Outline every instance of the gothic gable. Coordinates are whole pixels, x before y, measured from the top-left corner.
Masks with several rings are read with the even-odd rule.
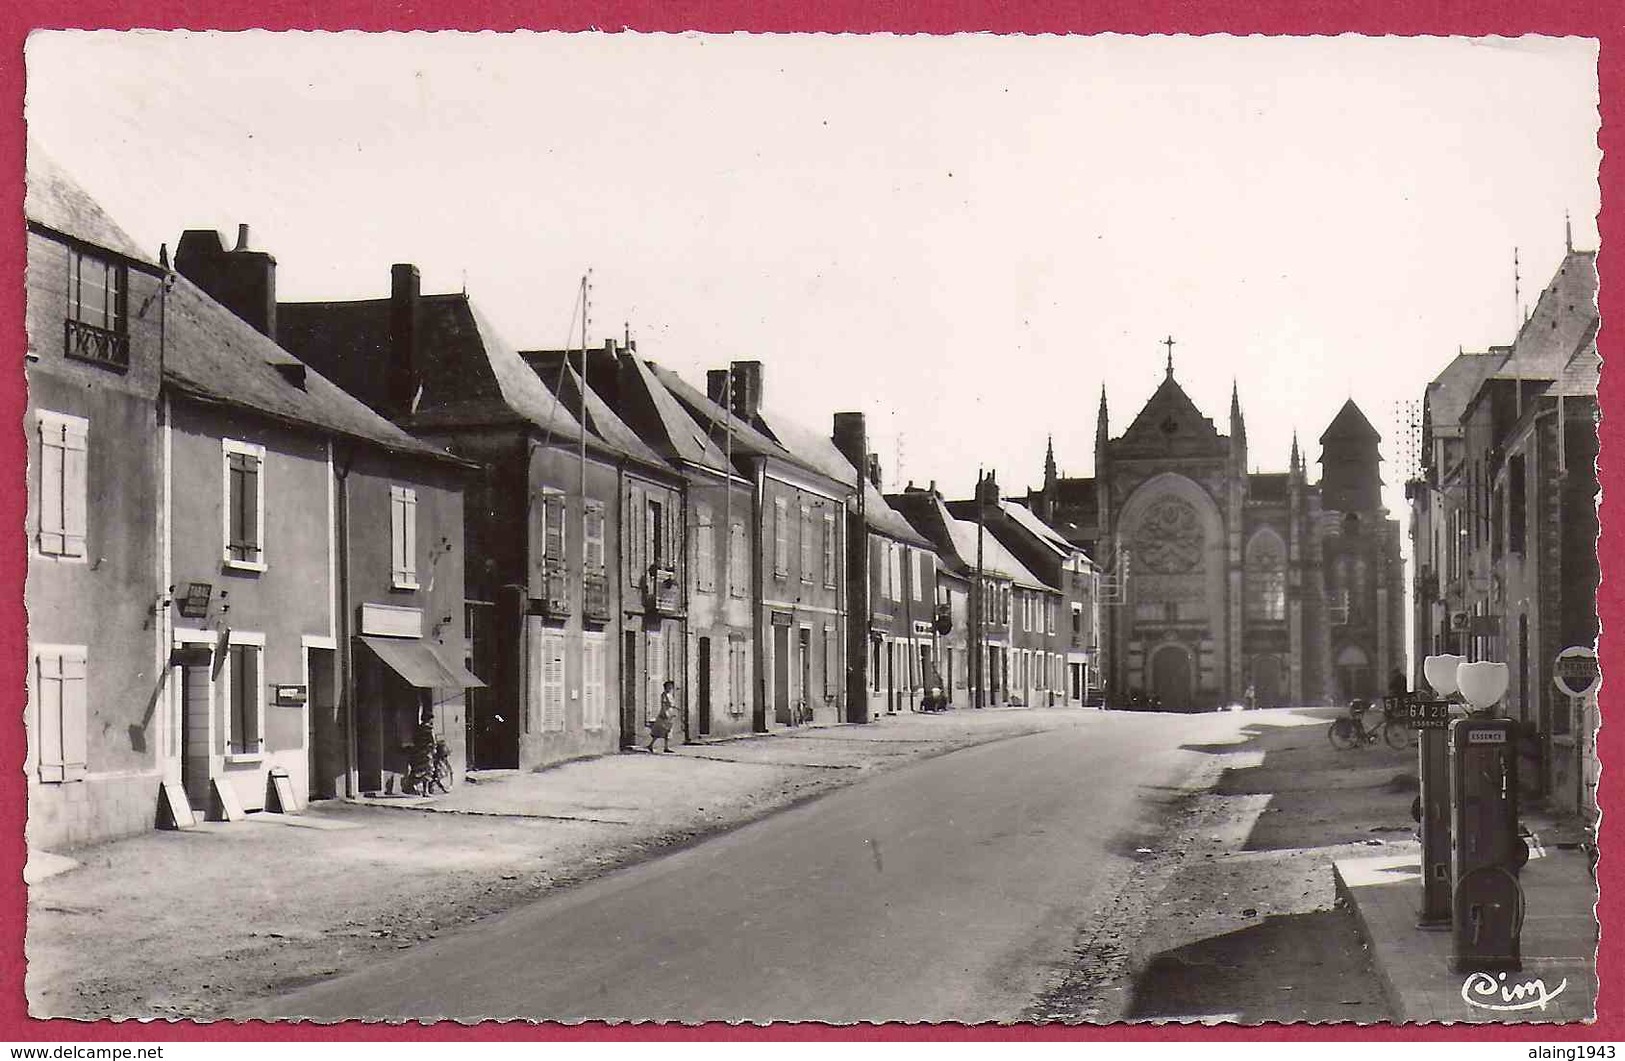
[[[1113,456],[1136,456],[1158,454],[1181,456],[1218,456],[1228,452],[1226,439],[1218,433],[1211,419],[1204,416],[1170,374],[1163,381],[1121,437],[1109,443]]]

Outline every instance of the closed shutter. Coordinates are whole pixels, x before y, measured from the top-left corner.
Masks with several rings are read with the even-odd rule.
[[[562,731],[565,726],[565,665],[564,654],[565,640],[562,632],[548,630],[543,634],[542,715],[542,730],[547,731]]]
[[[646,678],[648,685],[645,700],[645,721],[650,720],[658,709],[661,691],[665,677],[666,655],[662,631],[651,631],[647,634],[646,649]]]
[[[605,643],[602,634],[585,636],[583,648],[584,690],[583,725],[589,731],[602,730],[604,723],[604,695],[605,675],[604,671]]]
[[[259,525],[259,488],[260,460],[252,454],[233,452],[228,454],[228,465],[230,481],[229,545],[230,559],[253,563],[259,559],[260,545],[258,533]]]
[[[37,747],[39,779],[43,782],[77,781],[85,775],[87,762],[86,741],[87,724],[86,649],[75,646],[41,650],[36,656]]]
[[[415,559],[416,555],[416,494],[414,489],[391,486],[392,583],[397,588],[415,588],[417,584]]]
[[[836,552],[835,531],[835,519],[833,514],[826,514],[823,519],[823,566],[824,582],[827,587],[834,587],[836,580],[836,569],[835,556]]]

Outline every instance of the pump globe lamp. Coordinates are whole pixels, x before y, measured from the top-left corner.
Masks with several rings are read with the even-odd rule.
[[[1457,676],[1458,668],[1467,661],[1461,655],[1442,654],[1426,657],[1423,665],[1424,677],[1438,696],[1447,698],[1459,691]]]
[[[1460,663],[1457,673],[1457,682],[1461,693],[1477,712],[1485,712],[1499,702],[1506,692],[1509,684],[1509,672],[1506,663],[1477,661]]]

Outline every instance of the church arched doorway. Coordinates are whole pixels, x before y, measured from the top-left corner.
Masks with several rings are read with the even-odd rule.
[[[1183,647],[1176,645],[1164,645],[1157,650],[1152,659],[1151,672],[1151,693],[1160,703],[1160,709],[1170,711],[1186,711],[1190,709],[1192,699],[1193,679],[1190,656]]]
[[[1369,658],[1358,645],[1347,645],[1339,651],[1335,663],[1335,671],[1338,699],[1344,701],[1356,698],[1371,698],[1375,696]]]
[[[1276,655],[1269,654],[1259,656],[1254,660],[1252,682],[1254,694],[1254,706],[1261,708],[1269,708],[1282,706],[1285,700],[1284,678],[1281,658]]]

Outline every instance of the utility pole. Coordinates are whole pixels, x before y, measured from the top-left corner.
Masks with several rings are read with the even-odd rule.
[[[985,584],[983,576],[985,519],[981,505],[984,471],[979,467],[975,495],[977,519],[977,539],[975,580],[973,584],[976,606],[973,610],[973,623],[974,639],[973,656],[976,672],[975,707],[979,709],[985,706],[986,679],[986,665],[983,627],[986,604]]]

